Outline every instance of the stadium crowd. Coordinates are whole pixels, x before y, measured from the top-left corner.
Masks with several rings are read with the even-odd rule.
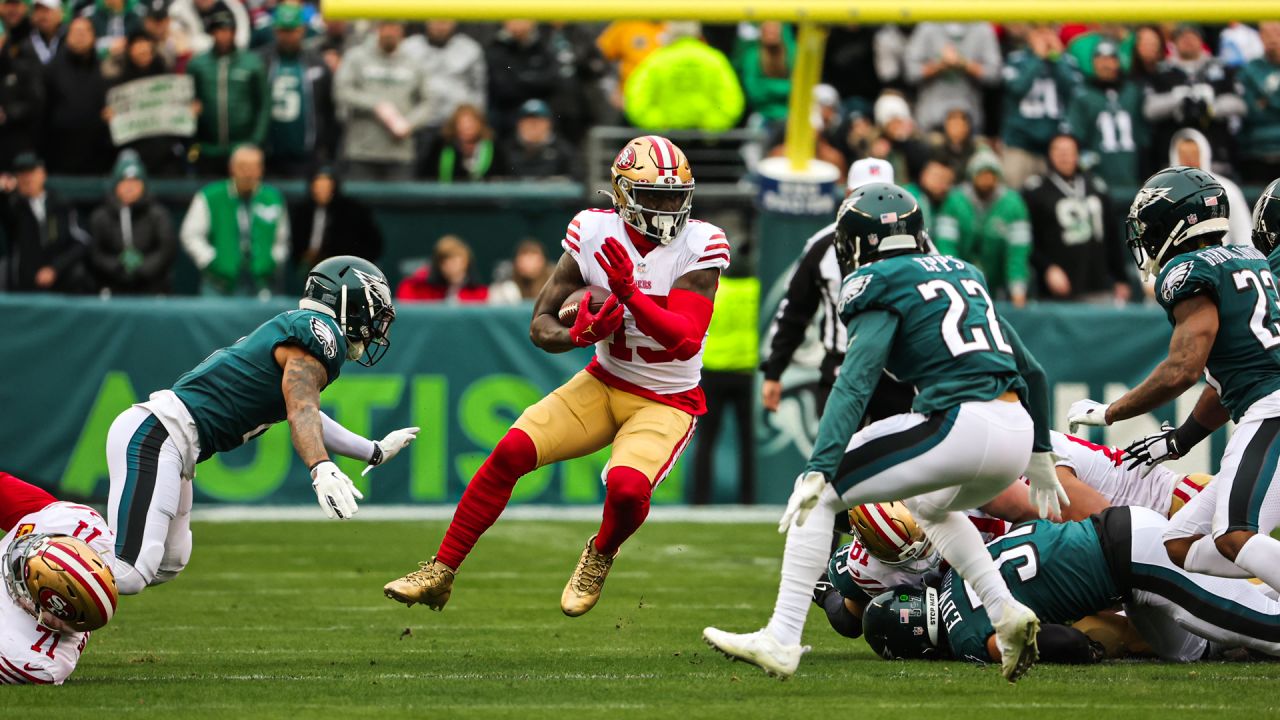
[[[168,293],[174,260],[184,251],[201,273],[201,293],[263,295],[279,290],[286,269],[347,252],[377,260],[383,243],[371,210],[342,191],[342,180],[469,182],[583,179],[583,146],[590,127],[621,124],[652,131],[757,128],[769,141],[743,152],[749,169],[761,156],[781,154],[796,46],[793,27],[771,22],[738,26],[629,21],[597,26],[511,20],[499,25],[326,21],[314,4],[251,0],[0,0],[0,219],[5,251],[1,287],[11,291]],[[1280,167],[1280,20],[1252,26],[994,26],[986,23],[832,28],[812,116],[819,157],[843,169],[861,157],[882,157],[922,203],[938,250],[981,262],[996,294],[1020,305],[1029,298],[1125,303],[1133,295],[1118,217],[1107,188],[1133,188],[1156,169],[1175,162],[1210,169],[1231,188],[1234,222],[1247,226],[1247,203],[1232,180],[1255,186],[1271,181]],[[429,264],[402,279],[401,299],[510,302],[531,297],[548,271],[546,254],[523,242],[492,287],[470,273],[471,251],[461,237],[440,238]],[[113,88],[170,73],[191,77],[194,135],[150,135],[113,143]],[[106,200],[87,217],[45,185],[47,175],[111,177]],[[146,191],[149,178],[207,178],[178,225]],[[273,179],[309,178],[305,199],[290,208]]]

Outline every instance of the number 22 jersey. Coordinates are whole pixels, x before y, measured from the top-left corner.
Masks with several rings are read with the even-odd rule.
[[[709,223],[691,219],[680,234],[668,245],[658,245],[643,256],[628,238],[626,223],[612,210],[588,209],[577,214],[568,227],[561,247],[576,260],[585,284],[608,287],[608,278],[596,259],[608,237],[616,238],[626,250],[634,267],[634,278],[638,289],[663,308],[677,280],[688,273],[705,269],[725,270],[730,262],[729,244],[723,230]],[[689,360],[679,360],[639,329],[631,312],[627,309],[623,326],[616,334],[596,344],[596,355],[586,370],[610,386],[698,415],[705,412],[705,401],[699,386],[702,364],[702,349]]]

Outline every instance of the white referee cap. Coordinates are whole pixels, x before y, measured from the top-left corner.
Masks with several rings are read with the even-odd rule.
[[[847,176],[847,190],[852,191],[863,185],[875,182],[895,183],[895,175],[893,167],[890,163],[882,159],[874,158],[864,158],[856,161],[850,166]]]

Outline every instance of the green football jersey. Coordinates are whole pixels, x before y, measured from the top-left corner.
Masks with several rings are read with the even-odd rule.
[[[1157,299],[1173,324],[1173,307],[1181,301],[1204,293],[1218,306],[1219,326],[1205,369],[1206,381],[1218,391],[1222,402],[1237,422],[1257,400],[1280,389],[1280,299],[1268,260],[1253,246],[1211,246],[1176,256],[1166,264],[1157,277]]]
[[[1082,165],[1113,187],[1129,187],[1140,181],[1139,168],[1149,142],[1147,126],[1143,112],[1144,91],[1141,83],[1125,82],[1114,86],[1104,86],[1094,83],[1086,84],[1077,89],[1069,105],[1065,120],[1067,128],[1079,141]]]
[[[1113,606],[1119,602],[1122,594],[1111,576],[1093,520],[1064,523],[1038,520],[1019,525],[987,546],[1014,598],[1034,611],[1042,623],[1066,624]],[[948,570],[939,589],[939,616],[955,659],[988,662],[987,639],[995,632],[985,610],[971,587],[953,570]]]
[[[918,389],[912,407],[914,412],[929,413],[952,408],[967,401],[989,401],[1010,390],[1025,392],[1012,348],[1001,329],[983,275],[973,265],[949,256],[912,254],[885,259],[861,267],[845,279],[840,298],[840,316],[847,325],[859,313],[870,310],[884,310],[898,317],[899,322],[885,368],[896,378]]]
[[[334,319],[324,314],[308,310],[294,310],[279,314],[231,346],[215,351],[195,368],[178,379],[171,389],[188,409],[195,423],[200,445],[199,463],[219,452],[234,449],[286,418],[286,406],[281,388],[282,370],[274,359],[274,349],[280,344],[296,344],[311,352],[325,367],[330,384],[338,377],[347,352],[347,342]]]

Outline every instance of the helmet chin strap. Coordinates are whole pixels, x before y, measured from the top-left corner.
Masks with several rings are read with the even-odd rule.
[[[348,360],[355,361],[360,359],[365,353],[366,349],[366,345],[364,341],[349,341],[346,356]]]

